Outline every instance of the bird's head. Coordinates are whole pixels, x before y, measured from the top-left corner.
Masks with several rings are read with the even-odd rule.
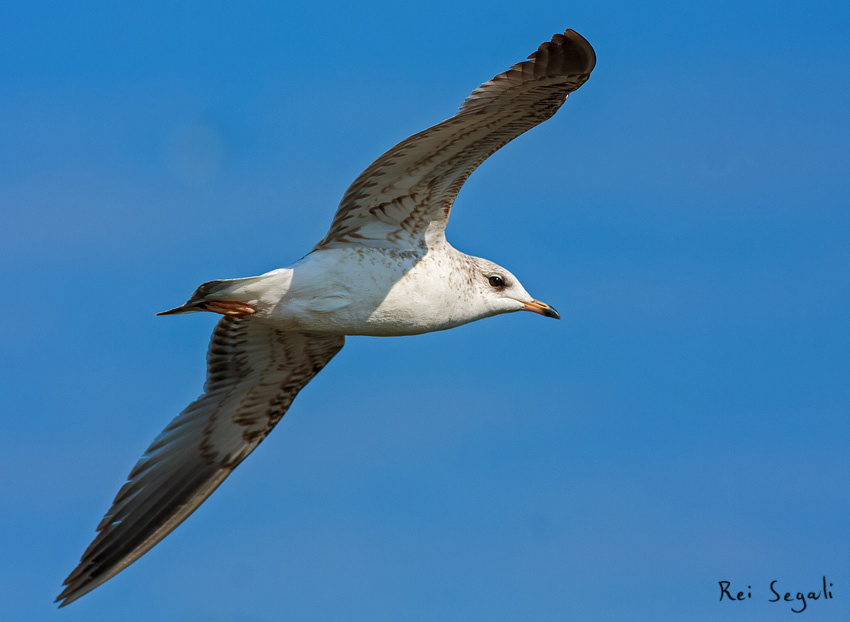
[[[472,257],[475,268],[473,278],[477,280],[476,287],[480,297],[492,315],[520,311],[531,311],[550,318],[560,319],[558,312],[549,305],[531,297],[516,277],[506,269],[488,260]]]

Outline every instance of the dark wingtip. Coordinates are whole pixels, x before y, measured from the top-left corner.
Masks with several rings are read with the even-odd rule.
[[[92,582],[80,581],[80,576],[78,572],[79,567],[69,575],[63,584],[63,589],[53,602],[58,604],[59,609],[65,607],[88,593],[103,583],[104,580]]]
[[[567,29],[564,33],[563,37],[571,42],[576,51],[582,58],[581,64],[584,68],[584,73],[590,73],[594,68],[596,64],[596,55],[594,49],[584,37],[572,29]]]
[[[57,608],[60,609],[65,607],[79,598],[83,593],[75,596],[71,593],[68,593],[68,586],[63,591],[53,602],[58,604]]]

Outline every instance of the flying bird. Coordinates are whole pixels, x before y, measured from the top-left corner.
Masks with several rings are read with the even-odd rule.
[[[135,465],[97,529],[97,535],[67,579],[57,600],[62,607],[83,596],[134,562],[185,520],[258,445],[288,410],[296,394],[342,349],[346,335],[401,336],[447,329],[497,314],[524,310],[559,319],[555,309],[529,295],[514,275],[495,263],[457,251],[446,241],[445,230],[455,197],[470,174],[493,153],[519,135],[551,117],[588,78],[595,64],[595,52],[585,39],[571,29],[542,44],[530,57],[472,91],[454,116],[400,142],[378,158],[352,184],[343,196],[326,236],[306,256],[293,265],[253,277],[211,281],[201,285],[184,305],[159,314],[170,315],[207,311],[224,315],[214,330],[208,352],[205,392],[167,425]]]

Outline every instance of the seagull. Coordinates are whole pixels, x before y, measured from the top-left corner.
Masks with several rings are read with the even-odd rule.
[[[569,95],[587,80],[595,64],[595,52],[584,38],[570,29],[541,44],[535,53],[471,92],[456,115],[400,142],[373,162],[346,190],[326,236],[307,255],[293,265],[252,277],[210,281],[201,285],[185,304],[158,315],[173,315],[204,311],[222,314],[209,345],[204,393],[166,426],[135,465],[97,529],[97,535],[67,579],[57,601],[64,607],[97,587],[134,562],[183,522],[267,436],[287,411],[296,395],[343,347],[346,335],[403,336],[448,329],[493,315],[525,310],[559,320],[555,308],[531,297],[512,273],[489,260],[464,254],[447,243],[445,229],[455,197],[470,174],[493,153],[518,136],[554,115]]]

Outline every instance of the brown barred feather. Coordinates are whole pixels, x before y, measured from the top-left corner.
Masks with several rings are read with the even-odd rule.
[[[207,358],[208,370],[203,394],[167,425],[132,470],[97,529],[98,534],[84,554],[78,566],[65,581],[65,588],[57,599],[63,607],[95,588],[131,564],[183,522],[259,444],[283,416],[297,394],[344,345],[344,336],[310,334],[282,331],[250,319],[225,316],[218,324],[212,336]]]
[[[460,189],[471,173],[493,153],[518,136],[554,115],[569,95],[587,80],[596,62],[595,54],[589,43],[575,31],[569,30],[542,45],[529,58],[483,84],[469,95],[456,115],[402,141],[378,158],[353,182],[346,192],[326,236],[315,248],[321,248],[350,244],[378,247],[423,248],[442,241],[452,205]]]

